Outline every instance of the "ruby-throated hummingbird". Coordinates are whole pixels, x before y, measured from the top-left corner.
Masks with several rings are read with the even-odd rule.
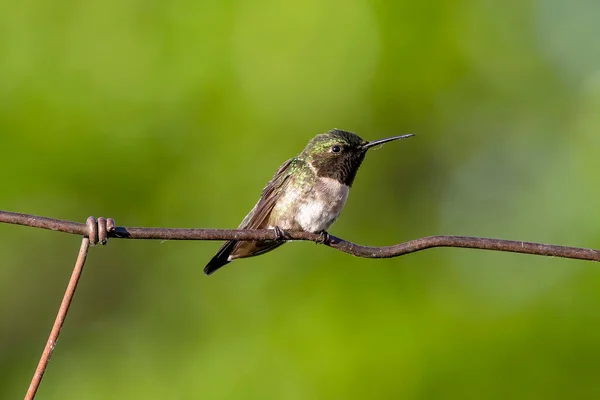
[[[276,229],[279,233],[283,230],[300,230],[327,235],[327,230],[338,218],[346,202],[349,190],[368,149],[387,142],[414,136],[410,134],[368,142],[351,132],[335,129],[326,133],[318,135],[310,141],[300,155],[285,162],[277,171],[274,176],[264,189],[258,202],[240,224],[238,229]],[[217,253],[203,269],[208,276],[234,259],[255,256],[268,252],[283,244],[285,240],[241,241],[231,240],[224,243]]]

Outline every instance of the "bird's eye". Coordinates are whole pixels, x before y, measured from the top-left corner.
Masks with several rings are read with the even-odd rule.
[[[342,149],[341,148],[339,145],[335,145],[331,147],[331,151],[334,153],[340,153]]]

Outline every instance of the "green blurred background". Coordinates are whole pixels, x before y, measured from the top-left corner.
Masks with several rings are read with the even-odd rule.
[[[272,1],[28,1],[0,5],[0,208],[82,222],[90,215],[112,217],[122,226],[236,228],[280,163],[300,152],[310,137],[335,127],[355,131],[367,140],[413,132],[418,136],[370,153],[359,173],[346,208],[330,233],[361,244],[386,245],[433,234],[484,236],[600,248],[599,170],[600,124],[600,9],[596,1],[533,1],[311,1],[295,4]],[[172,398],[255,399],[331,399],[598,398],[600,394],[600,269],[589,262],[460,249],[436,249],[387,260],[360,259],[311,243],[292,243],[262,257],[235,262],[207,279],[201,271],[220,243],[112,240],[107,247],[93,248],[64,330],[38,394],[41,399]],[[80,244],[77,236],[0,224],[0,398],[22,398],[48,335]]]

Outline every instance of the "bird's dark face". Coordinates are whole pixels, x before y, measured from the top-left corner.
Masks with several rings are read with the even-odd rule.
[[[326,177],[334,179],[347,186],[351,186],[355,178],[357,172],[364,159],[367,149],[365,146],[369,143],[357,135],[351,132],[334,129],[326,133],[318,135],[310,141],[299,157],[303,159],[309,163],[319,177]]]
[[[391,137],[374,141],[368,142],[351,132],[335,129],[326,133],[318,135],[310,141],[299,157],[303,159],[309,163],[319,177],[326,177],[334,179],[347,186],[351,186],[355,178],[357,172],[364,159],[367,150],[390,141],[407,138],[413,136],[412,134]]]

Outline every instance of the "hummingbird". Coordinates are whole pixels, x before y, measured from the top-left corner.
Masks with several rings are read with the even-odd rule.
[[[337,220],[344,206],[358,170],[363,161],[368,150],[383,143],[415,136],[408,134],[367,142],[353,132],[335,129],[314,137],[299,155],[284,162],[263,190],[260,199],[239,225],[239,229],[275,229],[281,238],[256,241],[242,241],[232,240],[225,242],[204,269],[204,274],[209,275],[235,259],[261,255],[274,249],[285,243],[283,230],[301,230],[321,234],[328,238],[327,229]]]

